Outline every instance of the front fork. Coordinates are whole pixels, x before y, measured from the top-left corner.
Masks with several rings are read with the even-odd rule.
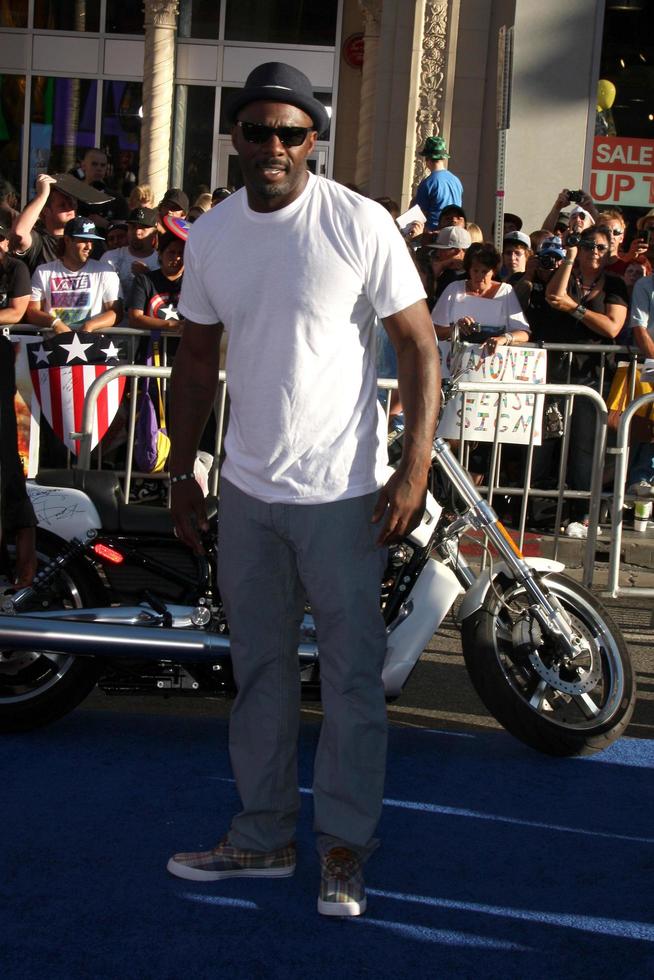
[[[522,585],[531,600],[531,609],[542,628],[558,639],[567,658],[573,659],[588,651],[587,641],[573,629],[568,616],[556,597],[551,595],[536,576],[508,531],[499,520],[494,510],[483,497],[446,442],[441,437],[434,441],[434,460],[446,475],[454,488],[467,505],[467,512],[455,520],[448,528],[445,546],[452,558],[455,549],[447,547],[467,526],[481,530],[502,559],[516,581]],[[469,587],[476,577],[466,564],[455,558],[458,571]]]

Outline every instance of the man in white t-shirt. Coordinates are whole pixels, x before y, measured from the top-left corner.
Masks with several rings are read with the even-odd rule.
[[[90,258],[94,241],[104,241],[97,233],[94,223],[86,218],[78,217],[72,219],[65,225],[61,248],[61,258],[38,266],[32,277],[32,291],[26,317],[27,321],[41,327],[50,327],[57,333],[72,331],[99,331],[115,326],[122,316],[122,305],[119,298],[120,286],[117,273],[108,264]]]
[[[110,250],[104,253],[103,260],[114,268],[120,279],[122,300],[125,309],[130,309],[131,291],[135,274],[142,273],[159,268],[159,259],[156,247],[158,214],[154,208],[138,207],[132,210],[127,218],[128,234],[128,244],[120,248]]]
[[[419,277],[389,214],[379,205],[308,171],[306,160],[329,121],[306,76],[286,64],[268,63],[256,68],[226,107],[246,186],[192,226],[185,252],[185,274],[179,308],[187,321],[172,375],[172,508],[178,537],[201,552],[198,528],[207,528],[204,498],[192,475],[195,449],[215,396],[222,326],[228,334],[227,371],[231,405],[221,485],[219,585],[230,625],[231,648],[238,694],[230,719],[230,755],[242,806],[223,841],[210,851],[176,854],[167,865],[170,873],[200,882],[245,875],[282,877],[295,869],[295,825],[299,809],[297,750],[300,693],[297,648],[306,597],[317,626],[324,719],[313,774],[314,823],[321,858],[320,913],[337,916],[362,914],[366,903],[361,864],[378,844],[374,836],[382,805],[386,744],[386,709],[381,675],[387,644],[378,596],[388,545],[420,523],[440,389],[434,335]],[[381,318],[397,351],[406,423],[405,451],[398,470],[386,480],[386,423],[376,401],[375,316]]]

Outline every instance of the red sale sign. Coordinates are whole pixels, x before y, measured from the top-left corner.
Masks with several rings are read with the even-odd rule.
[[[623,137],[595,136],[594,143],[590,187],[590,195],[596,203],[603,205],[613,205],[640,207],[652,207],[654,203],[654,141]]]

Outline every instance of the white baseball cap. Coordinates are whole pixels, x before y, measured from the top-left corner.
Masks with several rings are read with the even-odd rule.
[[[454,248],[460,250],[467,250],[471,244],[471,237],[469,233],[465,228],[458,226],[449,226],[440,230],[435,240],[431,242],[429,247],[439,249],[445,249]]]

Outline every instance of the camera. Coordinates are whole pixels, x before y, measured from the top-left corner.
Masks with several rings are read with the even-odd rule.
[[[499,336],[506,332],[506,326],[484,325],[476,322],[470,326],[472,327],[471,332],[463,337],[466,342],[478,344],[483,344],[492,337]]]
[[[566,245],[570,247],[574,247],[578,246],[581,240],[581,235],[573,233],[568,236],[566,240]]]
[[[556,255],[550,254],[545,254],[547,255],[538,256],[538,264],[543,270],[550,271],[555,269],[559,259]]]
[[[583,190],[580,189],[575,191],[568,191],[568,201],[571,203],[575,203],[580,204],[583,198]]]

